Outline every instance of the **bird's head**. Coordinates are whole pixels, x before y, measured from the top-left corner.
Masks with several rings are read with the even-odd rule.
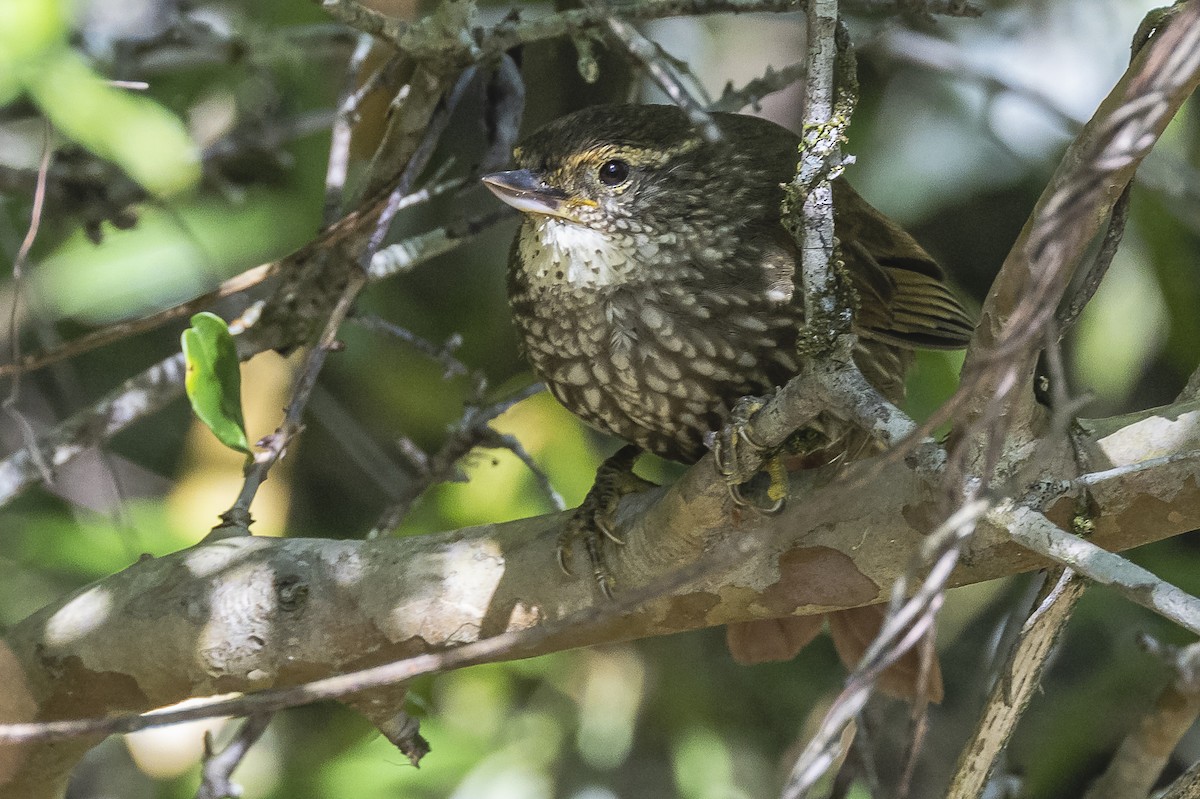
[[[690,228],[712,231],[753,215],[778,213],[779,182],[787,178],[796,156],[791,134],[763,120],[728,114],[714,115],[723,138],[709,143],[677,107],[662,105],[595,106],[563,117],[530,134],[514,151],[516,169],[484,176],[483,181],[502,201],[525,213],[560,219],[605,233],[648,234],[655,238],[668,232],[688,234]],[[766,153],[756,146],[760,138],[773,143]]]

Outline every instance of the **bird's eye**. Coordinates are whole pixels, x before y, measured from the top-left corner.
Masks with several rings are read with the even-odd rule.
[[[626,181],[629,178],[630,168],[628,163],[619,159],[612,159],[605,162],[599,167],[598,174],[600,182],[607,186],[614,187]]]

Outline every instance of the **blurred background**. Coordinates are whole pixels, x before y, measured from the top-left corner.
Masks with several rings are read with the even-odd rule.
[[[22,283],[0,282],[0,308],[16,310],[23,352],[40,350],[100,326],[174,304],[312,240],[319,226],[332,111],[356,37],[301,0],[209,3],[178,0],[82,0],[73,7],[22,0],[11,7],[54,9],[72,53],[104,79],[148,82],[148,90],[118,89],[155,102],[167,115],[117,104],[105,124],[52,139],[66,195],[51,195]],[[235,775],[254,799],[376,797],[751,799],[776,795],[793,757],[845,676],[825,637],[789,663],[743,668],[730,662],[721,629],[481,667],[415,682],[410,706],[433,750],[416,770],[359,716],[332,704],[281,714]],[[1141,0],[992,0],[980,19],[849,18],[858,53],[861,98],[851,131],[849,180],[874,204],[903,223],[950,272],[976,308],[1068,141],[1125,69],[1132,33],[1152,3]],[[32,489],[0,510],[0,624],[9,625],[77,587],[126,567],[144,552],[163,554],[196,543],[241,485],[241,458],[220,446],[180,400],[60,471],[55,487]],[[261,491],[253,510],[259,534],[356,538],[412,483],[405,449],[436,450],[473,396],[473,383],[394,338],[351,322],[322,376],[303,437]],[[1072,394],[1091,398],[1082,415],[1095,417],[1169,403],[1200,359],[1200,188],[1196,104],[1189,101],[1139,175],[1127,235],[1109,275],[1066,344]],[[1180,632],[1099,588],[1088,593],[1008,756],[1026,797],[1076,796],[1168,677],[1134,642],[1139,632],[1178,642]],[[462,338],[456,356],[487,380],[489,396],[531,381],[506,313],[504,269],[514,224],[506,221],[413,272],[369,288],[357,308],[438,344]],[[1029,579],[1017,578],[951,592],[937,639],[947,683],[945,702],[933,710],[927,762],[912,795],[926,796],[945,778],[982,702],[996,644]],[[5,84],[4,69],[49,24],[35,12],[7,20],[0,16],[0,226],[0,261],[11,265],[27,231],[48,116],[69,132],[89,87],[63,80],[29,93]],[[744,15],[650,22],[642,31],[690,68],[708,94],[804,59],[803,15]],[[77,771],[71,797],[189,797],[195,790],[203,725],[188,725],[107,741]],[[417,500],[396,535],[409,535],[542,513],[553,506],[530,472],[511,452],[486,450],[463,462],[462,481],[441,485]],[[23,377],[16,407],[41,432],[179,348],[180,322]],[[662,102],[616,53],[598,47],[599,81],[580,78],[574,45],[560,40],[523,48],[527,130],[585,104],[628,99]],[[511,408],[493,426],[517,436],[570,506],[581,500],[601,459],[616,449],[541,393]],[[150,194],[70,141],[121,159],[126,144],[161,160],[154,173],[170,185],[178,135],[181,130],[205,154],[197,189],[160,185]],[[252,440],[275,429],[290,389],[291,363],[269,352],[242,367],[246,415]],[[393,231],[395,241],[496,210],[496,200],[474,185],[404,213]],[[1131,557],[1190,592],[1200,592],[1200,547],[1187,535],[1144,548]],[[466,175],[484,149],[478,92],[459,107],[435,163]],[[924,353],[911,379],[909,411],[925,416],[954,388],[961,355]],[[902,755],[905,707],[881,702],[864,719],[884,769]],[[351,181],[362,171],[380,134],[387,97],[365,108],[352,148]],[[765,98],[760,113],[797,130],[801,92],[794,86]],[[126,113],[148,115],[159,134],[130,145]],[[7,453],[22,446],[23,426],[3,416],[0,436]],[[425,14],[429,6],[400,0],[375,6],[404,19]],[[1200,736],[1192,734],[1182,748],[1188,762],[1200,758]],[[484,16],[497,22],[512,6],[484,3]],[[646,475],[669,480],[671,466],[650,463]],[[229,319],[245,306],[231,300],[215,308]],[[550,14],[552,6],[526,3],[522,14]]]

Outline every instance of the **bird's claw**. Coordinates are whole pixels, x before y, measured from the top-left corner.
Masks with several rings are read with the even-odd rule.
[[[761,504],[745,494],[742,489],[743,484],[727,483],[727,487],[731,500],[735,506],[749,508],[764,515],[773,515],[779,512],[786,503],[786,488],[785,495],[774,499],[767,504]],[[773,491],[773,487],[768,489],[769,496]]]
[[[598,470],[596,480],[584,500],[568,521],[558,540],[556,557],[560,568],[566,575],[574,575],[570,565],[574,541],[582,539],[597,584],[605,597],[612,599],[614,581],[604,559],[602,542],[606,539],[618,545],[624,545],[625,541],[614,530],[613,519],[621,498],[654,485],[634,474],[632,469],[640,450],[631,445],[623,448],[603,463]]]
[[[755,439],[749,426],[750,418],[767,403],[763,397],[743,397],[733,407],[729,424],[715,434],[711,445],[716,466],[727,486],[731,500],[738,507],[746,507],[767,515],[779,512],[787,501],[787,475],[781,459],[771,448]],[[766,490],[768,503],[759,502],[748,496],[745,488],[760,472],[766,472],[771,480]]]

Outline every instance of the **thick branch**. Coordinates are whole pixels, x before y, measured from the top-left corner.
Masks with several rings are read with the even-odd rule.
[[[554,568],[556,544],[566,513],[424,537],[363,542],[237,538],[141,562],[36,614],[15,628],[0,649],[0,677],[10,688],[0,702],[0,715],[11,721],[98,716],[149,709],[192,695],[293,685],[321,676],[476,641],[510,630],[535,630],[582,612],[601,621],[563,630],[528,648],[505,647],[492,655],[498,659],[792,613],[815,613],[882,601],[938,517],[936,481],[902,462],[884,464],[868,491],[858,490],[850,502],[838,466],[794,476],[793,501],[777,518],[733,513],[725,484],[706,458],[671,487],[628,498],[618,510],[619,532],[629,542],[610,560],[613,574],[628,595],[648,589],[657,597],[615,619],[589,581],[568,578]],[[1113,477],[1090,486],[1096,509],[1094,544],[1119,550],[1200,527],[1200,476],[1195,462],[1162,459],[1147,469],[1113,469]],[[1164,440],[1180,451],[1200,448],[1200,404],[1087,424],[1103,467],[1127,466],[1158,457]],[[95,742],[94,738],[54,745],[0,748],[0,777],[17,796],[53,796],[54,777]],[[1043,566],[1045,562],[1010,541],[1010,533],[984,518],[966,561],[952,580],[958,585]],[[1045,514],[1065,525],[1074,512],[1075,500],[1053,490]]]
[[[1042,674],[1052,652],[1086,587],[1086,581],[1070,570],[1060,569],[1049,590],[1024,624],[1002,673],[995,681],[971,739],[961,753],[946,799],[974,799],[983,795],[997,763],[1034,693],[1040,689]]]

